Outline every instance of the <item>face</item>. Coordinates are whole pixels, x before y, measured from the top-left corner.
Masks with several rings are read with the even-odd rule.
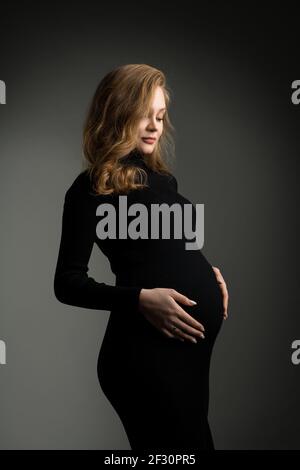
[[[151,105],[150,115],[142,118],[139,123],[138,130],[138,134],[137,147],[142,153],[147,154],[151,154],[158,143],[160,137],[163,131],[163,120],[166,108],[166,105],[164,95],[162,88],[158,86],[155,91]],[[148,138],[154,139],[148,141],[143,139]]]

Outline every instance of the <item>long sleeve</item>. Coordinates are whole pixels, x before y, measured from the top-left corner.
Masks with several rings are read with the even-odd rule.
[[[137,309],[141,287],[125,286],[113,286],[103,283],[96,282],[93,278],[88,276],[88,265],[95,239],[95,207],[88,195],[83,192],[75,190],[72,185],[66,193],[64,203],[62,219],[62,227],[61,238],[58,257],[54,279],[54,290],[56,298],[61,302],[70,305],[86,308],[104,310],[111,310],[116,308]]]

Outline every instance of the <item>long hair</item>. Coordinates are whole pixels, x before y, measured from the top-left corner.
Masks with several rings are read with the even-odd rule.
[[[164,72],[146,64],[128,64],[119,67],[106,74],[97,87],[88,110],[83,129],[83,151],[84,163],[93,185],[93,190],[98,194],[125,193],[133,189],[144,188],[147,184],[147,174],[145,170],[137,166],[125,164],[126,156],[135,150],[138,125],[141,118],[149,113],[154,92],[158,85],[162,88],[166,104],[166,109],[163,121],[163,132],[151,155],[146,155],[145,164],[155,172],[171,174],[166,159],[173,159],[175,146],[173,135],[174,128],[169,120],[168,109],[171,99],[171,91],[167,88]]]

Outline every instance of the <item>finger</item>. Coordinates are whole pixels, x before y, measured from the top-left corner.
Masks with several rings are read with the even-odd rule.
[[[212,266],[212,268],[217,279],[217,280],[221,280],[221,273],[219,269],[219,268]]]
[[[167,329],[163,327],[162,329],[161,327],[161,330],[167,337],[179,339],[179,340],[184,341],[184,339],[175,335],[170,331]]]
[[[167,329],[163,327],[162,327],[160,331],[164,333],[165,335],[169,337],[174,338],[175,336],[172,332]]]
[[[222,275],[220,274],[222,273],[218,273],[217,275],[216,273],[216,278],[218,282],[224,284],[226,286],[225,280],[224,279]]]
[[[182,321],[178,318],[172,323],[171,327],[172,327],[176,326],[177,328],[190,336],[195,336],[200,338],[204,338],[205,337],[203,333],[197,329],[194,328],[188,325],[183,321]],[[177,334],[177,330],[176,329],[174,333],[174,330],[173,333]]]
[[[217,280],[220,285],[220,288],[222,292],[223,298],[223,310],[224,308],[223,314],[223,318],[226,320],[228,317],[228,312],[227,314],[228,306],[228,301],[229,297],[227,287],[224,279],[219,269],[215,267],[212,267],[215,273],[216,277]]]
[[[228,308],[227,306],[223,313],[224,319],[227,319],[228,317]]]
[[[224,309],[226,313],[228,309],[228,301],[229,297],[227,291],[226,291],[224,295]]]
[[[222,292],[223,296],[223,305],[225,311],[227,309],[228,299],[228,292],[226,286],[222,283],[221,285],[220,283],[220,288]]]
[[[228,306],[228,297],[227,295],[224,299],[224,308],[225,312],[227,312]]]
[[[174,334],[179,338],[177,339],[185,340],[185,339],[191,342],[195,343],[197,342],[197,338],[194,337],[187,334],[182,330],[178,328],[174,331],[173,329]]]
[[[185,311],[177,302],[186,303],[186,299],[190,302],[194,302],[189,299],[185,296],[174,289],[171,289],[171,294],[170,292],[171,297],[173,300],[176,307],[176,313],[180,315],[186,322],[195,328],[199,329],[201,331],[205,331],[204,326]]]
[[[193,317],[187,313],[184,309],[181,308],[179,304],[176,304],[177,308],[176,312],[177,314],[177,318],[181,319],[183,321],[187,324],[198,330],[202,332],[206,331],[205,330],[204,326]]]
[[[173,299],[178,302],[188,305],[196,305],[197,302],[193,301],[195,300],[190,299],[186,296],[183,294],[182,294],[174,289],[171,289],[171,293],[170,294]]]
[[[214,267],[213,268],[217,281],[222,283],[226,285],[225,281],[222,275],[220,270],[218,268]]]
[[[224,302],[228,302],[228,291],[225,283],[221,282],[220,283],[220,288],[222,292],[224,300],[226,301]]]
[[[228,317],[228,312],[227,314],[228,306],[228,301],[229,297],[227,287],[224,279],[220,271],[217,267],[212,267],[216,276],[216,278],[220,286],[221,292],[222,290],[223,300],[223,310],[224,308],[223,314],[223,318],[226,320]]]

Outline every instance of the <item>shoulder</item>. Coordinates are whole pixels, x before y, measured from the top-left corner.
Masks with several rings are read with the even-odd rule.
[[[65,193],[64,204],[65,210],[70,211],[74,214],[79,214],[83,213],[87,216],[94,213],[95,199],[92,194],[92,186],[88,172],[85,170],[78,174],[68,187]]]
[[[90,176],[88,170],[82,170],[76,177],[69,186],[66,192],[66,199],[75,200],[79,199],[83,201],[91,203],[96,202],[103,199],[107,199],[107,195],[100,195],[95,193]]]
[[[91,179],[89,174],[87,170],[83,170],[83,171],[79,173],[69,186],[65,194],[65,202],[68,203],[74,207],[89,209],[89,208],[93,210],[99,203],[112,202],[114,197],[110,194],[106,195],[102,194],[98,194],[94,191]]]
[[[92,189],[90,178],[88,174],[87,170],[83,170],[83,171],[79,173],[69,186],[66,192],[66,196],[68,197],[75,196],[80,196],[89,195]]]

